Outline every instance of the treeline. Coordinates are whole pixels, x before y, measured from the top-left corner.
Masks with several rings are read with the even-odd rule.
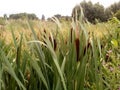
[[[35,14],[23,13],[19,13],[15,14],[10,14],[8,18],[6,14],[4,14],[4,18],[9,19],[24,19],[28,18],[30,20],[39,20],[39,19]]]
[[[88,2],[84,0],[85,1],[83,1],[78,5],[77,5],[73,8],[72,15],[72,16],[74,19],[74,20],[78,19],[77,20],[80,18],[81,14],[81,10],[80,5],[83,9],[83,11],[85,18],[84,16],[83,20],[87,20],[86,19],[90,22],[92,23],[96,23],[96,20],[100,22],[104,22],[108,20],[114,16],[116,16],[119,20],[120,18],[120,1],[111,5],[110,6],[106,8],[102,5],[100,3],[96,3],[94,4],[90,1],[88,1]],[[24,19],[28,18],[30,20],[39,20],[39,19],[35,14],[23,13],[20,13],[16,14],[12,14],[8,16],[10,17],[7,17],[6,13],[4,16],[5,19]],[[69,21],[72,19],[71,16],[63,16],[59,14],[57,14],[53,16],[56,17],[60,20],[64,20]],[[45,20],[45,16],[43,15],[42,14],[41,20],[45,21],[43,20]],[[52,19],[50,18],[46,19],[49,21],[52,21]]]
[[[120,1],[117,3],[115,3],[106,8],[102,5],[99,3],[95,3],[94,5],[91,1],[87,2],[85,0],[81,2],[80,5],[77,5],[73,8],[72,15],[73,18],[75,19],[79,19],[81,15],[81,10],[80,6],[83,8],[83,12],[86,20],[87,19],[89,22],[93,23],[97,22],[95,21],[97,20],[101,22],[105,22],[106,21],[112,17],[115,16],[119,19],[120,19],[120,13],[119,15],[120,11],[119,12],[120,8]]]
[[[49,18],[47,18],[47,21],[54,21],[51,19],[56,17],[59,21],[71,21],[72,20],[71,16],[64,16],[60,14],[55,14],[55,15]]]
[[[26,19],[27,18],[31,20],[38,20],[38,17],[34,14],[23,13],[19,13],[17,14],[11,14],[9,17],[9,19]]]

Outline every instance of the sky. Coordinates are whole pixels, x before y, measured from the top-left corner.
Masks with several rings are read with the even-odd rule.
[[[0,0],[0,16],[3,16],[5,14],[9,15],[10,14],[21,13],[25,12],[28,13],[35,13],[40,19],[43,13],[44,14],[46,18],[51,17],[56,14],[60,14],[66,16],[66,15],[70,16],[73,8],[74,8],[74,6],[78,4],[82,1],[84,0]],[[92,3],[100,2],[99,3],[103,5],[105,6],[103,7],[107,7],[115,2],[116,2],[120,1],[120,0],[85,0],[88,1],[92,1]]]

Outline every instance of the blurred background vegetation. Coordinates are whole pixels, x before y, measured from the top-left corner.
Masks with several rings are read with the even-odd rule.
[[[95,20],[99,20],[101,22],[105,22],[110,19],[114,16],[116,16],[119,20],[120,18],[120,13],[119,15],[120,11],[119,12],[120,8],[120,1],[112,4],[110,6],[106,7],[105,7],[99,3],[100,2],[94,4],[90,1],[88,1],[88,2],[84,0],[85,1],[82,1],[78,6],[77,4],[74,8],[73,6],[73,10],[71,14],[71,16],[69,16],[62,16],[61,14],[57,14],[52,17],[56,17],[60,20],[67,20],[67,21],[71,20],[71,17],[72,16],[73,17],[75,16],[76,10],[75,12],[76,8],[78,10],[77,13],[79,17],[81,13],[80,14],[81,9],[80,11],[80,5],[83,9],[83,13],[84,11],[85,20],[86,18],[89,22],[94,23],[97,21]],[[4,14],[3,18],[8,19],[25,19],[26,17],[31,20],[37,20],[42,19],[40,20],[45,20],[45,16],[44,14],[40,17],[42,18],[38,18],[35,14],[31,13],[32,14],[26,13],[19,13],[17,14],[12,14],[8,16],[5,14]],[[49,21],[51,21],[51,17],[50,17],[46,19]],[[1,23],[3,23],[2,21]]]

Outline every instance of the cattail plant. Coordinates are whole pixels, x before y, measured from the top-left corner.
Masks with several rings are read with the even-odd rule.
[[[55,51],[56,51],[57,47],[57,42],[55,38],[54,37],[51,32],[50,32],[48,36],[47,37],[47,33],[45,29],[44,30],[43,38],[47,38],[48,37]],[[44,43],[46,44],[45,40]]]
[[[75,8],[73,17],[73,21],[75,25],[74,24],[75,36],[75,41],[76,51],[77,57],[77,61],[79,61],[80,57],[79,59],[80,55],[80,50],[79,52],[80,48],[79,45],[80,47],[80,42],[82,43],[82,41],[80,41],[80,34],[81,33],[83,32],[81,28],[81,24],[80,26],[79,23],[82,24],[84,23],[84,18],[83,20],[84,16],[83,11],[81,6],[76,6],[80,8]],[[78,12],[79,13],[81,13],[80,17],[79,15]],[[72,28],[71,31],[73,30]],[[72,37],[71,36],[71,38],[72,38]]]
[[[79,37],[80,34],[79,33],[78,26],[76,26],[76,30],[75,33],[76,37],[75,41],[76,51],[77,57],[77,61],[79,61],[79,51],[80,47],[79,49],[80,42]]]

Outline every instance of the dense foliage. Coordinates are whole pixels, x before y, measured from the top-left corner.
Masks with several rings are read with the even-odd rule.
[[[96,23],[96,19],[101,22],[105,22],[106,21],[110,18],[112,18],[113,14],[115,14],[119,9],[120,11],[120,2],[116,3],[113,4],[106,8],[102,5],[98,3],[93,4],[91,1],[87,2],[85,1],[83,1],[79,4],[81,5],[78,5],[73,8],[72,16],[75,18],[75,15],[77,17],[77,21],[79,17],[81,13],[80,14],[81,10],[80,6],[83,8],[84,15],[87,20],[92,23]],[[79,15],[76,15],[77,13]]]

